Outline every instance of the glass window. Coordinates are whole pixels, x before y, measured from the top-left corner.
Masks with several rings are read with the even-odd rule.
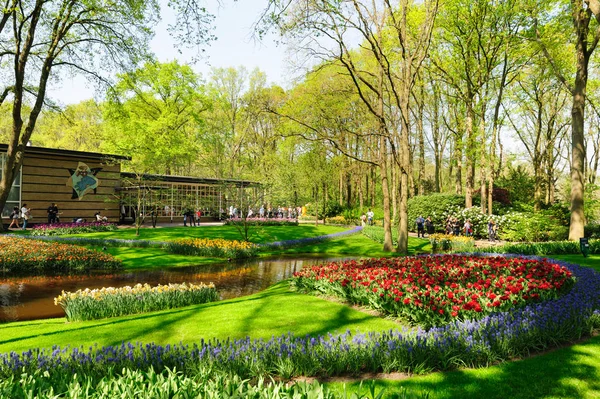
[[[7,201],[2,210],[1,215],[3,217],[8,217],[12,211],[14,206],[20,208],[21,196],[21,169],[14,180],[13,184],[9,193]],[[5,162],[6,154],[1,152],[0,157],[0,178],[2,178],[3,173],[5,166]]]

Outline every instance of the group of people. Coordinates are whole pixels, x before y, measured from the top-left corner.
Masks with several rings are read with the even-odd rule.
[[[473,236],[473,232],[474,228],[472,223],[468,218],[462,225],[456,217],[449,217],[446,221],[446,225],[445,230],[447,235],[453,235],[457,236],[463,234],[468,237]],[[498,227],[495,221],[491,218],[487,222],[488,238],[489,242],[494,242],[498,239],[497,235]]]
[[[421,215],[416,218],[416,224],[418,237],[420,237],[424,238],[426,233],[429,235],[433,234],[435,229],[432,220],[430,216],[424,219]]]
[[[20,210],[18,206],[13,207],[13,210],[10,215],[11,222],[9,226],[9,229],[14,227],[19,228],[26,229],[28,221],[31,219],[31,215],[30,208],[28,208],[26,203],[24,203]],[[19,221],[22,220],[24,225],[19,226]]]
[[[363,227],[367,225],[372,226],[374,223],[374,212],[370,209],[367,210],[369,211],[365,214],[364,212],[361,216],[361,224]]]
[[[302,215],[302,207],[279,207],[273,208],[270,206],[266,207],[262,204],[257,211],[249,206],[245,217],[252,218],[270,218],[268,219],[277,218],[282,219],[286,218],[291,219],[295,219]],[[244,216],[243,211],[232,205],[229,207],[228,214],[229,218],[243,218]]]
[[[183,210],[183,219],[184,225],[185,227],[189,226],[192,227],[200,226],[200,220],[204,212],[200,209],[196,210],[190,208]]]

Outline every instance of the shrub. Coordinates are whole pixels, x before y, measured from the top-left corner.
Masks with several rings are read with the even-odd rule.
[[[465,202],[464,196],[449,194],[430,194],[432,195],[420,196],[414,196],[408,200],[408,211],[409,231],[416,231],[415,219],[419,216],[426,218],[430,215],[436,232],[440,232],[444,231],[446,218],[445,213],[450,207],[463,207]]]
[[[64,292],[54,300],[55,304],[61,306],[65,312],[68,321],[85,321],[169,309],[216,301],[218,297],[214,284],[182,284],[159,285],[152,287],[147,284],[138,284],[133,287],[128,286],[120,288],[109,287],[91,290],[87,289],[74,292]]]
[[[165,246],[166,251],[177,254],[201,256],[236,259],[245,258],[256,256],[258,249],[256,245],[249,242],[243,241],[219,239],[204,239],[197,238],[193,239],[182,239],[167,243]]]
[[[82,223],[69,223],[47,224],[43,224],[37,225],[31,229],[30,235],[34,236],[51,236],[60,235],[77,234],[93,232],[110,231],[117,230],[117,225],[113,223],[104,222],[96,221],[98,222]]]
[[[116,270],[122,268],[121,261],[108,254],[98,252],[74,245],[57,243],[50,243],[37,240],[7,236],[0,236],[0,270],[9,273],[21,273],[25,274],[36,273],[83,273],[92,270]]]
[[[509,241],[523,241],[532,242],[565,240],[568,236],[568,226],[563,224],[562,220],[556,218],[551,211],[541,211],[537,213],[526,213],[512,212],[505,215],[504,220],[499,226],[501,230],[501,238]]]

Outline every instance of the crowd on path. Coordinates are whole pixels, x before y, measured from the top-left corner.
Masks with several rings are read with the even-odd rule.
[[[450,216],[446,219],[445,226],[445,234],[447,235],[473,237],[474,229],[472,222],[468,219],[462,223],[455,217]],[[423,218],[423,216],[418,216],[415,221],[417,232],[417,237],[425,238],[425,234],[430,235],[435,234],[435,229],[431,217]],[[498,227],[495,221],[491,218],[487,222],[488,240],[491,242],[498,240]]]

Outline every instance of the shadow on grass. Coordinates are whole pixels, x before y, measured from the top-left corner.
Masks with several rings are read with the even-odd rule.
[[[393,397],[400,394],[404,388],[413,394],[422,393],[429,393],[429,397],[438,399],[455,398],[478,398],[492,399],[499,398],[573,398],[598,397],[600,390],[600,367],[598,360],[600,353],[600,337],[595,337],[583,343],[519,361],[508,362],[485,369],[471,369],[420,376],[401,381],[381,380],[376,381],[378,389],[386,387],[386,397]],[[358,388],[359,382],[350,384],[354,389]]]

